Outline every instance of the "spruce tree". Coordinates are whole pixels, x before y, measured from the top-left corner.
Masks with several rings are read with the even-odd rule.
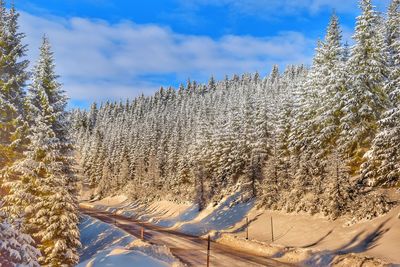
[[[290,146],[294,157],[298,158],[298,168],[296,169],[293,181],[294,185],[291,194],[296,203],[299,203],[297,209],[308,211],[316,206],[312,202],[317,201],[319,193],[319,182],[320,177],[325,171],[325,164],[319,157],[317,152],[319,148],[316,137],[320,126],[318,120],[318,111],[323,104],[320,95],[321,90],[324,86],[322,78],[324,74],[323,71],[326,70],[327,60],[323,48],[324,44],[323,41],[318,41],[316,52],[313,60],[313,64],[304,82],[299,85],[295,93],[297,98],[295,110],[295,116],[293,124],[293,130],[290,137]],[[306,194],[307,198],[303,198]]]
[[[10,267],[20,266],[39,267],[38,260],[39,255],[40,257],[40,252],[34,247],[35,243],[33,239],[29,235],[22,233],[18,227],[17,223],[12,223],[6,219],[4,213],[0,212],[0,266],[12,266]]]
[[[371,0],[361,0],[360,5],[362,13],[357,19],[355,33],[353,37],[356,42],[352,49],[350,58],[348,62],[348,70],[351,74],[348,83],[348,89],[344,95],[345,105],[343,109],[345,114],[341,120],[341,145],[345,153],[350,159],[350,167],[353,174],[358,172],[361,164],[365,161],[364,155],[369,149],[378,130],[378,122],[383,112],[387,106],[387,95],[384,89],[385,74],[387,76],[387,70],[383,50],[383,44],[382,35],[378,33],[379,18],[371,3]]]
[[[26,52],[26,47],[22,42],[25,35],[18,31],[18,19],[19,15],[13,6],[8,12],[3,1],[0,1],[0,171],[5,167],[10,165],[17,159],[22,157],[23,146],[24,142],[24,134],[26,127],[24,116],[24,105],[25,93],[23,89],[28,78],[26,70],[29,61],[23,59]],[[0,176],[0,180],[9,174],[3,173],[3,177]]]
[[[330,163],[328,167],[328,175],[325,198],[321,208],[324,213],[334,219],[338,218],[340,216],[349,212],[349,208],[353,203],[350,180],[350,174],[349,169],[347,165],[347,159],[342,155],[341,155],[337,148],[330,153],[328,157]]]
[[[24,35],[18,31],[18,19],[19,15],[13,5],[10,10],[6,9],[4,1],[0,1],[0,187],[0,230],[0,265],[11,266],[21,265],[38,266],[37,259],[39,254],[34,247],[34,241],[29,235],[25,234],[21,225],[21,220],[24,213],[20,208],[20,204],[30,199],[29,192],[22,190],[18,192],[21,197],[15,205],[8,205],[6,202],[9,195],[13,193],[12,190],[7,183],[11,181],[15,183],[22,183],[18,173],[15,173],[12,169],[12,165],[23,157],[23,153],[26,142],[25,93],[23,89],[25,85],[28,75],[26,71],[28,61],[23,59],[26,51],[26,47],[22,42]]]
[[[389,76],[385,86],[385,91],[389,94],[390,108],[384,113],[382,118],[379,122],[379,132],[373,142],[371,149],[368,154],[368,160],[363,166],[362,174],[365,181],[371,186],[378,185],[395,185],[400,179],[400,89],[400,1],[393,0],[389,7],[386,25],[387,30],[386,43],[387,60],[389,71]]]
[[[20,181],[13,181],[6,183],[11,193],[5,198],[9,209],[20,207],[19,213],[25,212],[23,226],[26,232],[31,234],[38,242],[37,246],[43,255],[39,258],[41,265],[52,266],[71,266],[77,263],[79,258],[76,250],[79,246],[78,211],[76,195],[76,180],[72,170],[72,148],[67,136],[65,121],[66,114],[64,109],[66,105],[66,99],[61,90],[60,85],[56,80],[54,61],[47,38],[43,38],[43,43],[40,50],[40,57],[33,71],[33,82],[30,87],[28,100],[29,104],[30,120],[29,144],[25,153],[25,158],[14,164],[11,168],[14,172],[19,173],[21,177]]]
[[[317,115],[315,119],[318,126],[318,129],[315,135],[318,157],[322,159],[326,157],[337,145],[337,141],[340,131],[340,121],[343,116],[343,96],[346,91],[346,83],[347,77],[345,69],[345,63],[343,60],[343,49],[341,45],[341,32],[337,15],[333,14],[330,21],[325,39],[320,49],[321,59],[324,63],[319,66],[319,91],[318,95],[321,100],[321,104],[318,108]]]

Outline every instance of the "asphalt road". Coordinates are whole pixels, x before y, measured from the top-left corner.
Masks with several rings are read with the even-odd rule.
[[[132,218],[128,218],[115,214],[84,207],[79,208],[82,213],[98,219],[106,223],[113,224],[136,237],[140,238],[142,227],[144,230],[144,239],[151,244],[164,245],[168,246],[173,254],[183,262],[189,266],[206,266],[207,258],[207,241],[198,237],[184,234],[147,223],[140,222]],[[211,242],[210,259],[210,267],[218,267],[222,266],[233,267],[262,266],[293,266],[269,258],[251,254],[236,250],[232,248],[215,242]]]

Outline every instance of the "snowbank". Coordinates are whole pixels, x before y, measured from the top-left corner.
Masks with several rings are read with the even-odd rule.
[[[388,262],[378,259],[353,253],[341,255],[338,255],[332,251],[326,250],[320,250],[303,248],[287,247],[282,245],[270,244],[254,240],[248,240],[238,237],[233,236],[230,234],[223,234],[218,238],[218,242],[238,250],[266,257],[275,259],[281,262],[297,264],[301,266],[325,267],[326,266],[338,267],[357,266],[379,267],[390,266]]]
[[[211,204],[199,213],[198,206],[193,204],[178,204],[167,201],[159,201],[148,205],[138,202],[129,202],[126,197],[122,196],[112,197],[107,198],[91,203],[84,203],[84,205],[97,209],[119,214],[128,217],[134,217],[139,220],[150,222],[158,226],[172,228],[180,232],[192,235],[200,236],[212,231],[219,231],[234,228],[236,224],[242,221],[254,206],[254,201],[243,202],[239,201],[240,197],[240,191],[224,198],[221,202],[214,206]]]
[[[135,239],[134,237],[123,231],[110,225],[88,216],[82,216],[82,218],[79,227],[81,235],[81,239],[82,247],[80,253],[80,258],[81,262],[89,259],[93,257],[99,251],[104,250],[112,246],[117,247],[125,247]]]
[[[88,216],[83,216],[80,225],[82,247],[80,253],[80,262],[77,267],[108,266],[116,266],[120,267],[129,266],[144,266],[148,267],[171,266],[181,266],[181,264],[172,254],[167,247],[151,245],[135,238],[122,230],[112,225],[104,223],[98,220]]]
[[[116,247],[104,250],[98,252],[95,257],[92,258],[79,264],[78,267],[107,266],[116,266],[120,267],[139,266],[147,267],[170,266],[169,264],[153,258],[139,251],[129,250],[122,247]]]
[[[314,216],[295,214],[265,210],[258,210],[254,209],[249,212],[248,217],[251,222],[249,226],[249,239],[261,241],[271,244],[272,237],[270,219],[273,218],[274,244],[279,244],[288,247],[295,247],[303,250],[308,249],[314,252],[309,256],[310,262],[314,262],[324,261],[333,262],[332,256],[337,255],[356,254],[362,257],[372,257],[379,258],[385,261],[400,264],[400,252],[399,248],[400,236],[400,221],[396,215],[400,210],[400,206],[391,211],[387,214],[369,221],[360,222],[347,227],[347,219],[339,219],[335,221],[331,221]],[[230,231],[230,233],[240,238],[245,238],[245,231]]]

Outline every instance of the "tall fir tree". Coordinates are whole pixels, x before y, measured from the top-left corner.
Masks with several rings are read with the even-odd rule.
[[[325,39],[320,49],[321,58],[323,62],[319,68],[319,91],[318,95],[321,100],[321,104],[318,108],[317,115],[315,119],[318,126],[315,136],[317,147],[318,158],[325,158],[337,145],[337,141],[340,131],[340,121],[343,116],[343,105],[344,107],[343,96],[346,91],[346,85],[347,77],[345,69],[346,61],[343,61],[343,48],[341,44],[341,32],[338,17],[334,13],[330,21]]]
[[[41,259],[42,264],[52,266],[74,265],[78,263],[79,257],[77,250],[80,246],[78,225],[79,221],[77,204],[76,177],[73,170],[72,146],[68,136],[68,128],[66,111],[67,99],[57,80],[58,76],[55,73],[54,57],[48,39],[44,37],[40,52],[40,57],[33,73],[33,82],[30,88],[30,97],[32,112],[38,116],[32,126],[31,145],[34,158],[41,160],[37,174],[40,178],[38,180],[39,200],[33,209],[35,213],[30,222],[36,231],[33,235],[39,239],[39,247],[43,255]]]
[[[26,51],[26,47],[22,42],[25,34],[19,32],[18,19],[19,15],[13,5],[8,11],[3,0],[0,3],[0,188],[0,265],[11,266],[21,265],[34,266],[38,266],[37,259],[39,254],[34,247],[35,243],[31,237],[23,232],[21,226],[21,213],[10,212],[11,210],[18,211],[14,207],[6,206],[4,196],[7,197],[10,193],[10,189],[7,185],[7,182],[12,181],[16,183],[21,183],[19,175],[11,170],[11,167],[15,162],[23,157],[23,153],[26,143],[26,131],[27,127],[25,115],[25,91],[23,89],[28,78],[28,74],[26,70],[28,63],[24,58]],[[18,204],[25,201],[25,195],[23,191],[21,197]]]
[[[371,186],[380,185],[394,185],[400,181],[400,90],[400,0],[393,0],[389,7],[386,24],[386,41],[385,43],[387,60],[389,71],[389,76],[385,86],[385,91],[389,94],[390,108],[384,113],[382,118],[379,122],[379,132],[373,142],[372,147],[368,154],[368,160],[363,166],[362,175],[364,180]]]
[[[41,264],[47,266],[71,266],[76,264],[79,258],[77,250],[79,246],[78,211],[76,193],[76,180],[72,168],[72,147],[68,139],[65,122],[66,111],[64,109],[66,105],[66,99],[56,78],[54,61],[48,40],[44,37],[40,52],[40,57],[33,71],[33,81],[30,87],[28,99],[30,116],[30,131],[28,136],[29,142],[24,158],[15,163],[11,168],[16,173],[20,174],[21,179],[17,181],[11,181],[6,184],[11,193],[5,197],[7,209],[23,215],[23,229],[37,240],[37,246],[40,250],[42,255],[39,259]]]
[[[355,33],[353,37],[355,41],[348,64],[348,70],[351,74],[348,83],[348,89],[344,95],[345,105],[343,109],[345,114],[341,120],[341,145],[346,155],[351,159],[349,165],[353,174],[359,172],[360,166],[365,160],[364,155],[369,149],[378,130],[378,122],[388,103],[387,95],[384,89],[384,83],[387,71],[383,49],[384,46],[382,36],[379,32],[379,18],[370,0],[361,0],[360,5],[362,13],[357,19]]]
[[[25,93],[23,89],[28,78],[28,74],[26,70],[29,62],[24,59],[27,48],[22,42],[25,35],[19,32],[18,19],[19,15],[13,7],[8,11],[3,0],[0,3],[0,171],[5,167],[11,165],[14,161],[22,156],[24,140],[24,134],[26,127],[24,116],[24,107]]]

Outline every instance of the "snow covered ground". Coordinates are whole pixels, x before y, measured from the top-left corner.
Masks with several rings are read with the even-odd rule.
[[[201,212],[198,212],[197,206],[189,203],[185,204],[178,204],[166,201],[158,201],[147,205],[136,202],[130,202],[125,196],[118,196],[84,204],[98,209],[105,210],[141,220],[189,234],[200,235],[211,233],[221,242],[246,250],[292,262],[301,262],[305,264],[322,264],[333,261],[335,255],[354,254],[358,257],[376,257],[392,263],[400,264],[400,255],[398,245],[400,241],[400,220],[396,217],[400,210],[399,206],[386,215],[370,221],[362,222],[350,226],[346,226],[347,219],[331,221],[321,217],[256,209],[253,202],[240,203],[238,194],[234,194],[222,200],[216,207],[211,205]],[[249,221],[249,240],[245,240],[246,232],[246,216]],[[274,232],[274,241],[272,244],[271,223],[271,216],[273,220]],[[294,247],[297,249],[282,249],[284,248]]]
[[[173,257],[168,248],[164,247],[150,245],[135,238],[127,233],[112,225],[104,223],[88,216],[83,216],[80,225],[82,247],[80,253],[80,262],[78,267],[89,267],[116,266],[120,267],[129,266],[157,267],[166,266],[180,266],[179,261]]]
[[[253,201],[242,203],[239,201],[240,197],[238,192],[225,198],[215,206],[210,205],[200,213],[198,210],[198,206],[193,204],[178,204],[167,201],[161,201],[155,202],[150,205],[146,205],[138,202],[129,202],[125,196],[119,196],[107,198],[94,202],[85,204],[100,210],[104,210],[117,213],[128,217],[134,217],[142,221],[147,221],[158,226],[172,228],[180,232],[193,235],[200,236],[213,231],[220,231],[229,229],[233,229],[235,225],[242,221],[248,212],[253,209],[254,205]]]

